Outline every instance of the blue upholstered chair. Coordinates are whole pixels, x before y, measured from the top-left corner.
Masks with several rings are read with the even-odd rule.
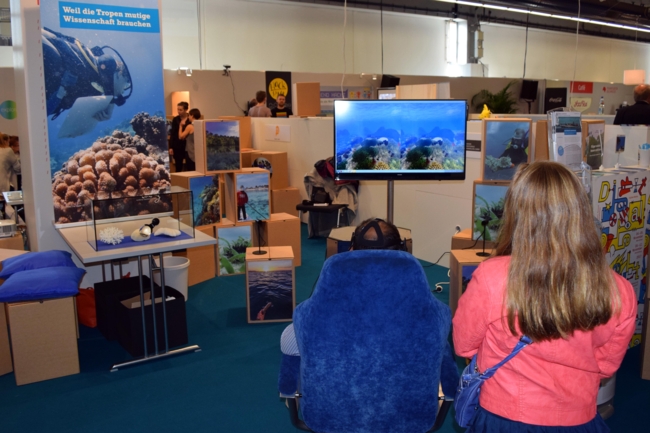
[[[325,263],[313,295],[297,307],[294,314],[294,326],[300,356],[283,356],[279,384],[281,393],[298,396],[288,399],[293,425],[304,430],[333,433],[377,432],[410,433],[431,431],[441,425],[451,402],[439,401],[439,383],[446,396],[453,396],[458,382],[458,373],[448,341],[451,324],[451,314],[448,307],[433,297],[421,265],[412,255],[402,251],[364,250],[343,253],[332,256]],[[302,418],[297,417],[296,399]]]

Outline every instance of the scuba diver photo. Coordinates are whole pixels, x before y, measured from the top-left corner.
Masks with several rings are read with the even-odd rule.
[[[126,0],[112,0],[111,6],[89,0],[86,8],[59,8],[59,2],[50,1],[41,3],[43,64],[53,202],[56,225],[92,220],[91,199],[125,199],[135,196],[153,194],[171,187],[165,114],[158,4],[157,0],[143,0],[139,9]],[[116,17],[124,15],[140,17],[115,20],[95,20],[80,16],[94,4],[105,9],[110,7]],[[152,211],[143,201],[141,206],[125,206],[121,216],[130,216]]]
[[[530,136],[532,121],[528,119],[485,119],[483,125],[483,141],[485,148],[483,153],[484,157],[483,164],[483,180],[504,181],[511,181],[517,168],[520,164],[529,162]]]

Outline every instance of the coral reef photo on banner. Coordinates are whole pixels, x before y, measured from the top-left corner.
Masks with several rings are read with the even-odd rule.
[[[482,180],[511,181],[518,165],[529,161],[529,153],[531,121],[527,119],[485,119],[484,124],[484,155]]]
[[[253,261],[248,263],[247,272],[248,303],[249,309],[248,313],[250,322],[261,321],[282,321],[291,320],[294,307],[293,278],[293,260],[265,260],[263,261]]]
[[[88,0],[79,6],[74,3],[42,0],[40,6],[42,27],[41,38],[43,49],[44,77],[53,203],[56,224],[87,221],[91,218],[88,206],[90,199],[120,198],[154,194],[169,187],[170,183],[163,83],[158,0],[143,0],[133,7],[133,2],[126,0]],[[151,213],[145,200],[137,206],[127,206],[126,216]],[[96,10],[109,11],[118,19],[98,19]]]
[[[240,154],[239,131],[239,122],[235,121],[205,121],[206,164],[206,169],[208,172],[217,171],[230,171],[239,170],[241,166]]]
[[[196,177],[189,179],[189,188],[192,192],[193,196],[194,222],[195,226],[207,225],[220,222],[221,220],[221,198],[219,180],[219,175]]]
[[[220,276],[242,274],[245,272],[245,264],[246,248],[252,246],[251,227],[249,224],[244,226],[226,227],[219,227],[217,230],[219,273]]]

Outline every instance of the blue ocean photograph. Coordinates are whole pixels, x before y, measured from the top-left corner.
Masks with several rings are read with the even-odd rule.
[[[206,169],[208,172],[217,171],[232,171],[239,170],[241,165],[240,154],[239,131],[239,122],[235,121],[205,121],[206,163]]]
[[[496,241],[503,216],[505,198],[509,185],[503,185],[483,184],[474,182],[474,210],[473,233],[472,239],[482,239],[485,226],[485,241]]]
[[[530,120],[514,121],[499,119],[486,119],[484,122],[484,137],[485,157],[483,171],[483,180],[488,180],[509,181],[513,178],[517,168],[520,164],[528,162],[529,158],[530,131],[531,125]]]
[[[90,199],[107,199],[151,194],[169,187],[170,183],[162,69],[162,55],[158,14],[158,1],[144,0],[133,9],[133,2],[126,0],[113,0],[114,5],[125,10],[139,12],[151,17],[148,29],[134,34],[133,27],[112,27],[94,28],[89,24],[71,24],[62,18],[59,2],[49,1],[40,5],[42,27],[41,34],[43,53],[50,164],[52,175],[52,190],[55,222],[60,224],[91,220],[87,205]],[[145,201],[143,207],[129,210],[134,215],[147,210]],[[101,2],[90,0],[86,4],[102,6]]]
[[[335,118],[336,158],[337,169],[345,171],[404,170],[429,170],[462,171],[464,166],[465,151],[466,105],[464,101],[395,101],[336,101]]]
[[[265,172],[261,173],[236,174],[236,181],[237,207],[237,221],[244,221],[267,220],[270,219],[269,174]]]
[[[252,247],[251,226],[247,225],[246,226],[220,227],[217,230],[219,273],[220,276],[243,274],[245,271],[245,264],[246,248]]]
[[[221,203],[219,185],[219,175],[212,175],[210,176],[195,177],[189,179],[189,188],[193,194],[194,225],[197,226],[213,224],[221,221]]]
[[[292,319],[294,307],[293,272],[293,260],[279,260],[275,261],[264,260],[248,262],[247,276],[249,315],[249,321],[287,321]]]

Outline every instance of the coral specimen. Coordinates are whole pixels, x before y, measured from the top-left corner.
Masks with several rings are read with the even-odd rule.
[[[153,204],[143,200],[127,200],[132,197],[155,194],[170,187],[170,175],[166,167],[168,160],[167,149],[151,143],[166,143],[164,139],[164,119],[144,113],[139,113],[131,119],[136,135],[117,130],[112,135],[99,138],[88,148],[77,152],[62,164],[62,169],[54,174],[52,188],[56,223],[64,223],[90,220],[92,216],[89,207],[90,199],[124,199],[113,202],[104,209],[97,206],[94,210],[95,218],[127,216],[171,210],[170,203],[160,200]]]
[[[513,167],[512,161],[511,161],[510,157],[504,157],[496,158],[490,155],[486,155],[485,165],[488,167],[494,172],[505,169]]]
[[[109,227],[104,229],[99,232],[100,237],[100,241],[107,244],[116,245],[121,243],[124,238],[123,231],[116,227]]]
[[[176,237],[181,235],[181,231],[176,229],[165,227],[163,228],[159,228],[155,231],[153,235],[156,236],[161,236]]]

